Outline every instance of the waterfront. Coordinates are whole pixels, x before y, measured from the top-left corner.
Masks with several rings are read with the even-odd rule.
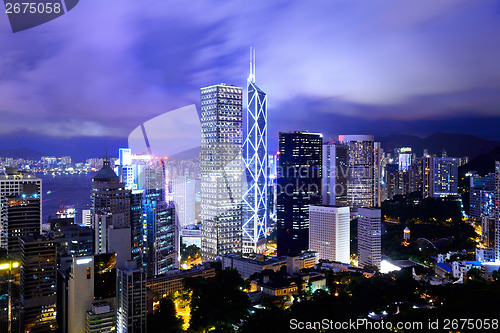
[[[61,200],[67,206],[74,206],[77,212],[76,223],[81,223],[81,210],[89,208],[90,202],[90,194],[92,178],[96,173],[80,174],[62,174],[53,176],[51,173],[47,174],[39,173],[36,175],[42,179],[43,195],[42,193],[43,207],[43,223],[47,223],[50,216],[55,217],[61,205]]]

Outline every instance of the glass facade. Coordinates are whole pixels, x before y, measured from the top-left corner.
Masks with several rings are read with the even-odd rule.
[[[242,253],[242,172],[243,168],[242,151],[242,142],[243,138],[242,127],[242,88],[221,84],[207,87],[201,89],[201,116],[202,138],[200,169],[201,169],[201,214],[202,224],[201,228],[202,242],[201,256],[203,260],[212,260],[221,255],[232,253]]]
[[[246,182],[246,186],[244,186],[243,203],[243,252],[250,253],[254,252],[256,253],[261,252],[263,241],[266,237],[266,233],[268,214],[268,188],[267,184],[268,176],[267,135],[267,96],[255,83],[255,78],[252,67],[248,82],[247,123],[247,135],[244,146],[244,158]]]

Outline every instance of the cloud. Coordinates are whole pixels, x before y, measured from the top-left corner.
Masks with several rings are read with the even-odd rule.
[[[319,124],[322,116],[335,115],[359,119],[394,119],[403,121],[463,117],[472,112],[480,117],[499,116],[500,88],[500,23],[495,1],[420,1],[409,4],[394,0],[366,1],[252,1],[244,4],[233,1],[195,1],[188,3],[177,1],[149,1],[145,3],[128,0],[86,0],[59,19],[22,33],[12,34],[5,15],[0,15],[0,132],[4,134],[24,130],[50,136],[76,137],[84,135],[126,137],[136,126],[164,112],[194,103],[199,105],[199,87],[222,82],[244,86],[248,70],[248,46],[257,48],[257,83],[268,93],[270,116],[280,120],[281,128],[291,128],[295,117]]]

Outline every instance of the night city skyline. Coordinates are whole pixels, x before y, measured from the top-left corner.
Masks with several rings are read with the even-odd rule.
[[[86,142],[87,157],[102,155],[102,146],[113,148],[126,145],[126,136],[139,124],[165,112],[194,103],[199,111],[199,87],[223,82],[244,87],[248,69],[248,46],[257,49],[257,78],[269,96],[269,142],[271,150],[277,151],[278,131],[305,130],[324,133],[327,138],[342,134],[372,134],[379,137],[395,134],[409,134],[424,137],[437,132],[472,134],[487,139],[500,141],[497,129],[500,124],[500,70],[496,60],[500,57],[500,34],[499,5],[495,2],[442,1],[437,4],[429,1],[402,5],[389,0],[363,4],[354,1],[288,2],[284,1],[254,2],[241,6],[231,3],[196,2],[188,6],[167,2],[161,2],[139,10],[137,3],[130,1],[84,1],[69,13],[49,23],[12,35],[6,15],[0,16],[1,46],[0,79],[1,149],[30,148],[49,154],[65,153]]]
[[[357,331],[362,332],[459,332],[498,331],[500,323],[500,0],[405,0],[231,1],[31,0],[4,0],[0,12],[0,333],[249,333]]]

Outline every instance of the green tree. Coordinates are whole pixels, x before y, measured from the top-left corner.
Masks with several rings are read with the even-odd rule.
[[[158,309],[152,314],[148,315],[148,331],[152,332],[165,333],[176,333],[183,332],[182,326],[183,324],[183,320],[176,316],[176,311],[174,301],[170,298],[165,298],[160,301]]]
[[[244,285],[244,281],[239,275],[237,271],[225,269],[217,272],[215,277],[207,279],[199,278],[185,279],[185,287],[192,292],[190,330],[195,331],[201,331],[213,328],[217,331],[225,331],[231,328],[232,324],[238,323],[246,316],[249,303],[248,295],[242,291]]]

